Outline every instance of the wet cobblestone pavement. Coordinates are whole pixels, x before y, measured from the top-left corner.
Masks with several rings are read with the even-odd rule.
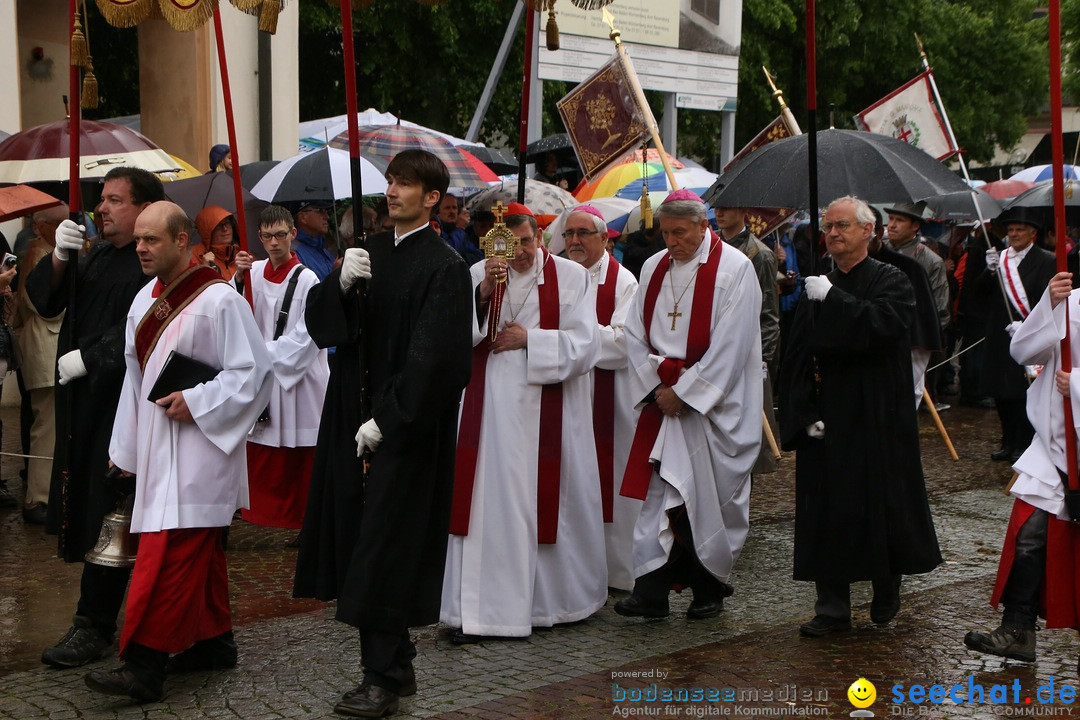
[[[587,621],[536,632],[528,639],[454,646],[440,627],[416,630],[419,694],[402,700],[397,718],[457,718],[752,717],[849,717],[854,708],[847,698],[848,685],[863,676],[876,686],[877,700],[867,709],[877,717],[977,718],[1080,715],[1063,688],[1077,687],[1077,642],[1072,631],[1040,631],[1037,663],[1030,665],[981,656],[962,647],[965,630],[995,628],[999,618],[987,603],[1011,501],[1001,492],[1011,473],[1006,466],[985,459],[996,448],[997,422],[993,410],[955,408],[942,415],[962,459],[950,461],[927,416],[923,416],[922,441],[929,492],[945,563],[931,574],[904,579],[902,611],[888,627],[879,628],[868,621],[869,585],[855,586],[853,630],[814,640],[799,637],[797,627],[812,615],[813,586],[790,580],[793,519],[793,457],[786,457],[779,473],[758,478],[751,499],[751,533],[732,580],[737,590],[718,619],[687,621],[688,597],[675,597],[670,618],[654,622],[617,617],[609,604]],[[234,522],[228,557],[241,664],[234,670],[169,679],[166,701],[140,706],[91,693],[81,681],[86,669],[114,667],[115,655],[77,670],[57,671],[40,665],[38,657],[70,624],[80,569],[55,559],[55,539],[23,523],[17,510],[0,510],[0,718],[185,718],[328,718],[335,700],[358,683],[359,648],[354,630],[333,621],[333,606],[288,597],[296,551],[284,545],[295,533]],[[943,703],[898,701],[916,685],[963,686]],[[18,465],[5,457],[2,475],[16,488]],[[983,689],[984,703],[965,702],[970,686]],[[17,424],[11,409],[0,412],[9,429]],[[15,433],[9,431],[4,450],[11,450]],[[1055,702],[1043,703],[1052,683]],[[687,701],[698,691],[706,700]],[[662,700],[641,701],[654,693]]]

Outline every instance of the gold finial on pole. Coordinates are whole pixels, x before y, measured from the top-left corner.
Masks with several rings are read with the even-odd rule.
[[[781,110],[786,110],[788,106],[783,96],[783,92],[776,86],[774,78],[765,66],[761,66],[764,72],[768,83],[772,91],[771,96],[778,101]]]
[[[917,33],[913,33],[915,37],[920,57],[924,61],[924,65],[927,60],[927,56],[923,45]]]
[[[602,10],[602,15],[603,21],[610,29],[609,38],[614,42],[618,48],[621,44],[621,33],[614,25],[614,18],[611,12],[605,6]]]

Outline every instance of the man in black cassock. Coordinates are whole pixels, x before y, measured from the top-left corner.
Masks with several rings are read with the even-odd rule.
[[[42,259],[26,278],[27,295],[39,314],[48,320],[66,312],[58,339],[58,383],[55,394],[57,431],[46,530],[59,535],[59,556],[67,562],[78,562],[96,545],[104,516],[116,508],[117,495],[104,485],[111,432],[126,369],[124,357],[126,316],[133,299],[146,282],[133,240],[135,219],[148,204],[165,199],[162,184],[154,174],[136,168],[118,167],[106,174],[96,218],[103,240],[78,256],[75,305],[68,309],[72,275],[68,269],[70,254],[82,248],[84,228],[67,219],[57,229],[54,253]],[[112,644],[131,570],[84,563],[80,594],[73,625],[56,645],[43,651],[42,662],[57,667],[76,667],[100,657]]]
[[[447,189],[450,178],[444,165],[432,154],[414,149],[399,153],[387,168],[387,200],[395,231],[371,236],[366,248],[347,249],[341,266],[310,292],[305,317],[310,335],[320,347],[336,346],[317,445],[293,595],[338,601],[337,619],[360,629],[362,682],[335,705],[335,712],[356,717],[379,717],[396,711],[400,696],[416,693],[412,660],[417,654],[407,628],[438,622],[451,504],[459,400],[471,372],[471,281],[465,262],[427,224],[431,212]],[[370,419],[360,416],[361,361],[369,369]],[[354,289],[357,280],[370,278],[363,302]],[[366,478],[358,456],[373,450]]]
[[[868,257],[868,243],[874,227],[874,214],[864,202],[847,196],[834,201],[827,209],[822,229],[836,269],[825,275],[806,278],[806,292],[797,309],[782,365],[780,422],[783,448],[796,451],[796,507],[794,579],[815,581],[818,594],[814,618],[800,627],[801,634],[812,638],[851,628],[850,582],[870,580],[875,588],[870,620],[886,625],[900,609],[900,575],[928,572],[942,562],[925,492],[914,403],[909,331],[915,307],[910,281],[896,268]]]
[[[1007,244],[1002,252],[993,246],[985,252],[986,267],[974,279],[971,287],[986,309],[986,338],[981,377],[984,395],[993,397],[1002,428],[1001,448],[990,455],[992,460],[1015,462],[1031,443],[1034,433],[1026,412],[1026,400],[1029,383],[1026,369],[1015,362],[1010,353],[1011,337],[1046,289],[1056,270],[1055,254],[1034,243],[1042,229],[1037,219],[1024,208],[1013,208],[1002,213],[996,220],[1007,228]]]

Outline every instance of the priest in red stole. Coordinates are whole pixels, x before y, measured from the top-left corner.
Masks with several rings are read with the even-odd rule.
[[[291,245],[297,233],[292,215],[285,207],[270,205],[262,210],[259,219],[259,238],[269,258],[257,262],[251,254],[242,251],[236,256],[237,277],[247,277],[251,285],[254,315],[272,361],[274,373],[270,402],[251,430],[247,445],[249,476],[250,508],[241,512],[243,520],[266,526],[298,529],[302,527],[324,399],[329,378],[327,350],[318,348],[307,330],[305,315],[308,293],[319,281],[315,273],[301,264]]]
[[[656,211],[667,250],[648,259],[642,269],[639,288],[625,325],[631,375],[632,399],[642,408],[621,488],[622,495],[645,500],[634,533],[635,587],[631,595],[615,604],[615,612],[626,616],[665,617],[670,613],[668,595],[671,587],[691,587],[694,596],[686,615],[693,619],[713,617],[723,609],[723,599],[733,592],[727,581],[747,536],[750,474],[759,453],[762,433],[761,340],[759,322],[761,291],[753,266],[747,256],[726,246],[709,227],[704,202],[690,190],[674,191]]]
[[[991,603],[1005,605],[999,627],[991,632],[968,632],[964,640],[967,647],[981,652],[1028,662],[1036,660],[1036,625],[1038,616],[1045,618],[1047,628],[1080,628],[1080,589],[1077,585],[1077,559],[1080,555],[1080,526],[1070,521],[1065,500],[1067,474],[1064,402],[1072,402],[1074,424],[1080,416],[1080,374],[1061,366],[1060,344],[1068,324],[1073,363],[1080,354],[1080,290],[1073,290],[1070,273],[1058,273],[1013,336],[1010,347],[1012,358],[1020,365],[1045,365],[1027,392],[1027,414],[1035,430],[1034,439],[1013,466],[1018,475],[1009,490],[1015,499],[1006,535]]]
[[[151,204],[136,220],[134,238],[143,273],[157,278],[139,291],[128,313],[125,335],[126,373],[109,450],[110,459],[120,470],[136,475],[131,531],[141,536],[128,596],[121,642],[122,667],[112,671],[95,670],[86,675],[87,686],[102,693],[128,696],[137,701],[161,700],[166,672],[224,668],[236,665],[222,533],[236,510],[247,505],[247,465],[243,445],[249,429],[270,398],[271,361],[246,301],[214,271],[193,263],[189,247],[191,223],[178,206],[164,201]],[[183,355],[217,372],[210,380],[199,381],[190,373],[177,377],[178,389],[154,387],[171,355],[171,364]],[[166,393],[152,403],[147,398],[155,389]],[[170,653],[178,654],[167,671]]]
[[[638,416],[631,395],[624,326],[638,284],[636,278],[607,251],[608,229],[602,213],[591,204],[575,207],[566,220],[563,233],[567,256],[587,269],[589,273],[588,300],[595,307],[600,341],[600,358],[593,372],[593,419],[604,518],[608,587],[628,591],[633,589],[633,530],[643,501],[619,495],[618,490],[625,467]]]
[[[441,620],[457,630],[451,638],[460,645],[482,636],[525,637],[535,628],[586,619],[604,605],[607,598],[602,509],[592,422],[592,372],[600,353],[595,313],[588,296],[589,275],[578,263],[551,255],[541,244],[535,217],[525,205],[510,204],[505,224],[521,241],[513,260],[490,258],[471,267],[475,309],[473,372],[464,396],[460,418],[449,541],[442,597]],[[508,277],[496,341],[488,340],[488,313],[495,282]]]

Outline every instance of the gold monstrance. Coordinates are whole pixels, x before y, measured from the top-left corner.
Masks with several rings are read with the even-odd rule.
[[[480,241],[480,246],[484,253],[486,258],[500,258],[508,262],[515,257],[520,242],[518,238],[503,222],[503,216],[508,208],[500,201],[490,208],[495,218],[495,222],[493,226]],[[493,343],[497,338],[501,312],[501,306],[505,293],[508,273],[501,279],[496,278],[496,283],[491,299],[488,327],[488,338]]]

